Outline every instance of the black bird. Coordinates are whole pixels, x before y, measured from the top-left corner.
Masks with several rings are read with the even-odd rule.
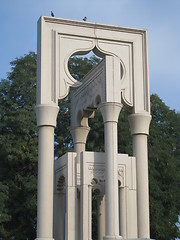
[[[54,17],[54,14],[51,10],[51,17]]]
[[[83,21],[86,21],[87,19],[86,15],[83,19]]]

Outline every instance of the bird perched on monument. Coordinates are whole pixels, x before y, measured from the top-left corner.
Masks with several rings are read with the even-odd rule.
[[[51,10],[51,17],[54,17],[54,14]]]
[[[83,21],[86,21],[87,19],[86,15],[83,19]]]

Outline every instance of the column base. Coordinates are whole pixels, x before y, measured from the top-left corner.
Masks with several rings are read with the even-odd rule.
[[[124,239],[120,236],[105,236],[104,235],[103,240],[122,240]]]

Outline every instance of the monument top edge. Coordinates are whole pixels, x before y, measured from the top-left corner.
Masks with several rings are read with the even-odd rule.
[[[41,16],[38,21],[43,21],[47,23],[66,25],[76,26],[90,28],[100,29],[104,30],[117,31],[133,33],[143,34],[147,32],[147,29],[141,28],[133,28],[124,26],[107,24],[98,23],[94,22],[90,22],[81,20],[76,20],[60,18],[47,16]]]

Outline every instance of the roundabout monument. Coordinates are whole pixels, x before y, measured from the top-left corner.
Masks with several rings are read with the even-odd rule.
[[[147,139],[149,132],[149,125],[151,121],[148,64],[147,34],[145,30],[62,19],[51,17],[41,17],[38,22],[38,51],[37,74],[37,99],[36,112],[39,131],[38,166],[38,197],[37,240],[92,240],[92,194],[94,190],[98,195],[98,240],[133,239],[150,239],[149,220],[148,152],[147,145]],[[71,124],[70,129],[74,144],[74,152],[67,153],[54,162],[54,130],[59,109],[58,101],[66,97],[71,89]],[[85,151],[86,140],[89,132],[88,119],[93,117],[94,112],[100,108],[104,124],[105,153],[101,153]],[[79,82],[70,75],[68,68],[68,61],[71,56],[78,54],[82,55],[92,51],[103,60]],[[122,107],[130,112],[129,121],[133,143],[133,156],[117,153],[117,123]]]

